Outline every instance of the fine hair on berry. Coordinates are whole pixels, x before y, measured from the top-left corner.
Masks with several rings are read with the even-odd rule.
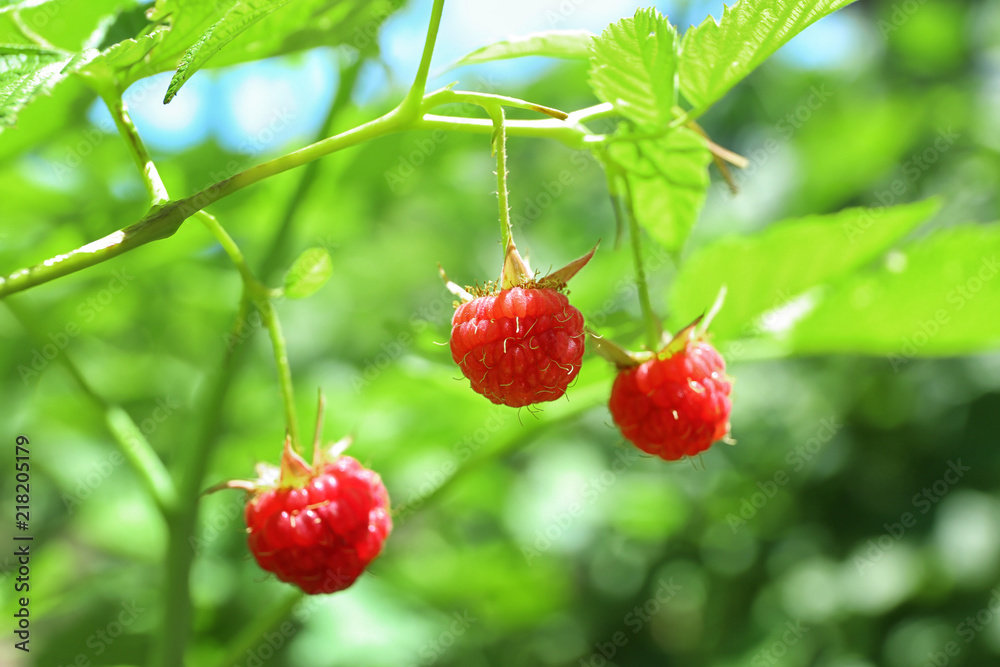
[[[308,594],[332,593],[350,587],[378,554],[392,527],[388,494],[378,474],[365,468],[350,456],[340,456],[319,466],[299,485],[263,490],[252,494],[245,511],[249,547],[260,567],[275,574],[280,580],[296,585]]]
[[[686,456],[694,456],[707,449],[716,441],[727,437],[729,429],[731,383],[725,372],[725,363],[717,351],[707,341],[695,340],[686,344],[682,350],[664,358],[658,356],[620,371],[613,385],[609,406],[613,418],[625,438],[644,451],[667,460],[676,460]]]
[[[450,344],[452,356],[475,391],[497,404],[519,407],[555,400],[561,397],[579,372],[584,351],[584,321],[582,315],[561,292],[548,288],[515,287],[479,297],[458,306],[453,318]]]

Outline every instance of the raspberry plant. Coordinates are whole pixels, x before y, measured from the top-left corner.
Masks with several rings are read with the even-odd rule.
[[[311,189],[319,159],[397,133],[477,134],[496,160],[500,276],[483,287],[447,286],[457,298],[450,339],[451,356],[474,389],[492,402],[516,408],[565,401],[584,364],[599,364],[608,375],[600,392],[588,391],[549,424],[610,403],[610,414],[626,440],[665,460],[694,456],[729,436],[731,379],[714,344],[751,339],[764,357],[778,354],[894,350],[899,335],[927,318],[926,304],[915,302],[910,318],[880,319],[879,306],[913,290],[903,278],[916,267],[941,277],[942,261],[997,242],[996,228],[955,227],[909,243],[906,267],[872,265],[938,210],[934,201],[882,209],[857,208],[778,223],[763,232],[683,251],[707,196],[711,164],[732,185],[731,168],[747,167],[747,160],[714,142],[698,121],[770,55],[814,22],[853,1],[744,0],[682,33],[654,8],[610,24],[600,35],[555,31],[485,46],[454,63],[459,67],[530,56],[586,61],[594,104],[565,112],[539,101],[463,89],[461,82],[429,91],[427,83],[445,2],[434,0],[415,78],[399,103],[382,115],[184,194],[171,193],[122,100],[126,88],[159,72],[175,72],[162,97],[168,105],[201,70],[329,45],[348,45],[353,36],[376,28],[395,6],[382,2],[158,0],[153,6],[69,0],[6,3],[0,10],[0,146],[41,140],[55,129],[36,125],[32,110],[50,103],[49,95],[76,86],[78,98],[103,100],[148,196],[146,213],[122,228],[46,258],[19,244],[29,266],[2,269],[0,296],[29,331],[33,314],[10,297],[87,269],[110,272],[116,257],[150,244],[165,247],[192,218],[204,226],[240,278],[241,292],[230,338],[239,340],[255,314],[270,338],[283,416],[271,461],[280,460],[253,483],[227,483],[250,492],[245,515],[251,552],[261,567],[308,593],[329,593],[349,587],[378,555],[391,528],[386,489],[375,471],[387,462],[366,457],[363,441],[357,445],[362,461],[318,448],[311,465],[304,462],[289,347],[281,323],[282,299],[309,297],[336,274],[336,263],[324,248],[306,248],[280,281],[275,279],[296,223],[296,202],[274,230],[273,240],[252,263],[238,242],[239,216],[220,219],[206,210],[234,194],[293,169],[303,168],[295,202]],[[613,214],[606,235],[627,240],[640,317],[622,327],[591,326],[566,292],[568,281],[590,261],[598,265],[617,242],[543,276],[531,270],[516,248],[510,216],[507,138],[552,139],[592,157],[604,171]],[[183,665],[193,624],[190,541],[198,530],[198,505],[219,439],[220,414],[236,381],[240,351],[231,345],[197,400],[202,414],[196,434],[171,447],[169,466],[127,410],[90,384],[68,353],[59,358],[102,414],[110,434],[167,525],[161,616],[148,664]],[[674,266],[665,331],[644,265],[651,243],[671,257]],[[955,328],[922,344],[918,354],[966,352],[996,343]],[[771,331],[752,324],[776,311],[775,294],[784,294],[801,307]],[[524,444],[520,436],[469,461],[469,470]],[[356,51],[341,78],[349,83],[374,49],[369,43]],[[466,472],[462,468],[420,500],[421,512]],[[566,239],[564,262],[599,239]],[[958,317],[986,318],[988,300],[980,299]],[[700,324],[683,326],[709,309],[722,291],[728,295]],[[297,595],[263,620],[281,622]],[[862,287],[875,294],[862,308],[851,295]],[[831,248],[827,254],[797,255],[799,245]],[[950,280],[927,280],[925,295],[948,285]],[[11,238],[27,232],[4,214]],[[584,338],[604,360],[584,358]],[[408,259],[432,267],[438,258],[413,255]],[[41,371],[19,364],[24,382]],[[196,316],[171,303],[177,317]],[[448,234],[443,222],[432,233]]]

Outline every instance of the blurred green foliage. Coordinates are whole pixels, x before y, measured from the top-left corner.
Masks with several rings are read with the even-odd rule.
[[[740,297],[719,315],[721,349],[736,380],[732,421],[736,447],[717,445],[693,462],[666,464],[623,444],[604,406],[614,370],[590,356],[568,397],[535,414],[497,409],[460,382],[446,346],[452,301],[437,275],[437,261],[460,283],[482,282],[498,273],[494,163],[485,136],[450,134],[427,149],[426,134],[398,134],[322,160],[270,282],[275,285],[302,249],[321,246],[332,256],[333,277],[312,297],[278,304],[296,380],[300,416],[311,420],[317,387],[327,395],[326,436],[356,435],[351,454],[383,474],[396,508],[397,527],[372,569],[349,591],[292,605],[290,588],[265,576],[246,552],[239,493],[215,494],[202,500],[192,581],[195,621],[191,665],[631,665],[875,667],[982,666],[1000,663],[1000,356],[995,352],[929,360],[924,354],[960,354],[969,335],[1000,336],[1000,306],[964,310],[948,297],[996,242],[996,229],[980,224],[1000,218],[997,96],[1000,7],[990,2],[872,0],[844,11],[861,49],[830,68],[807,69],[783,57],[769,61],[700,120],[713,140],[750,158],[733,197],[715,173],[708,201],[683,257],[685,268],[705,263],[705,280],[675,281],[678,260],[647,243],[655,307],[675,325],[688,322],[709,306],[721,274]],[[160,617],[166,525],[113,444],[99,411],[59,362],[70,356],[97,393],[127,410],[165,460],[200,431],[206,390],[226,350],[241,288],[237,274],[203,228],[189,221],[175,236],[15,297],[0,309],[2,436],[11,450],[17,433],[30,436],[32,456],[32,665],[144,665]],[[143,216],[146,196],[125,148],[113,133],[94,143],[80,83],[70,79],[26,113],[19,131],[0,136],[0,266],[11,269],[86,243]],[[594,326],[623,343],[638,345],[642,329],[627,250],[614,250],[615,225],[603,172],[593,159],[552,142],[509,139],[512,213],[520,245],[539,269],[562,265],[604,240],[594,260],[573,282],[571,298]],[[942,207],[930,224],[908,233],[920,243],[911,253],[876,247],[870,256],[835,266],[846,279],[789,341],[755,336],[769,321],[741,321],[738,309],[785,260],[801,271],[825,270],[817,245],[769,243],[782,232],[732,240],[732,255],[715,257],[709,243],[766,229],[774,221],[844,209],[921,201],[935,195]],[[276,461],[285,427],[267,332],[252,330],[235,338],[246,354],[225,404],[207,482],[249,477],[255,461]],[[256,267],[273,245],[272,233],[294,199],[301,171],[270,178],[211,207]],[[585,63],[569,62],[502,92],[567,110],[592,104]],[[187,152],[155,156],[172,194],[194,193],[238,156],[207,142]],[[349,104],[334,120],[335,130],[355,126],[399,99],[397,90],[361,108]],[[66,178],[52,179],[50,168],[83,140],[93,148]],[[15,608],[11,558],[6,556],[0,606],[8,623]],[[0,505],[5,527],[13,515],[13,476],[5,461]],[[938,328],[935,334],[898,323],[888,304]],[[944,133],[953,140],[921,169],[914,166]],[[0,648],[0,664],[18,661],[9,632]],[[994,300],[992,285],[967,297]],[[427,499],[464,465],[460,478]]]

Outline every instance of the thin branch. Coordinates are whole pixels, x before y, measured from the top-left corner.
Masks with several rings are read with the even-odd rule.
[[[399,114],[404,118],[414,119],[418,116],[422,98],[424,98],[431,61],[444,7],[444,0],[434,0],[423,50],[421,58],[414,81],[408,93],[395,112]]]

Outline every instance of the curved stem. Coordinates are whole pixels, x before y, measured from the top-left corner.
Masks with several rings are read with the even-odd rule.
[[[640,230],[634,209],[631,185],[626,177],[621,176],[626,195],[624,205],[628,222],[630,239],[636,275],[636,282],[640,306],[645,324],[648,349],[655,352],[660,349],[662,336],[662,327],[652,308],[642,255],[642,244]]]
[[[501,250],[506,255],[507,250],[511,243],[512,233],[509,204],[509,194],[507,185],[506,146],[505,116],[503,108],[499,103],[489,109],[494,125],[494,132],[492,141],[497,163],[497,193],[501,234]]]
[[[421,104],[421,100],[425,94],[426,84],[438,32],[443,12],[444,0],[434,0],[421,59],[413,82],[409,91],[397,110],[404,117],[417,118]]]
[[[166,203],[169,199],[166,189],[150,154],[143,143],[131,118],[126,105],[119,90],[90,78],[91,85],[98,93],[107,106],[120,134],[125,141],[142,177],[151,201],[154,206]]]
[[[261,310],[262,318],[271,338],[275,361],[277,366],[279,384],[284,407],[287,426],[293,449],[299,454],[303,454],[297,419],[291,370],[286,344],[279,320],[274,310],[274,303],[269,299],[256,302],[257,307]]]
[[[22,291],[109,260],[143,245],[172,236],[186,219],[219,200],[257,182],[325,156],[370,140],[405,130],[420,129],[437,129],[487,134],[494,130],[491,120],[426,114],[414,119],[406,119],[398,108],[370,122],[255,166],[212,185],[186,198],[153,207],[145,217],[134,224],[64,254],[60,254],[34,266],[18,270],[0,279],[0,298]],[[533,121],[507,121],[506,128],[509,135],[555,139],[574,149],[587,149],[588,132],[572,121],[575,116],[571,112],[566,122],[553,119]]]

